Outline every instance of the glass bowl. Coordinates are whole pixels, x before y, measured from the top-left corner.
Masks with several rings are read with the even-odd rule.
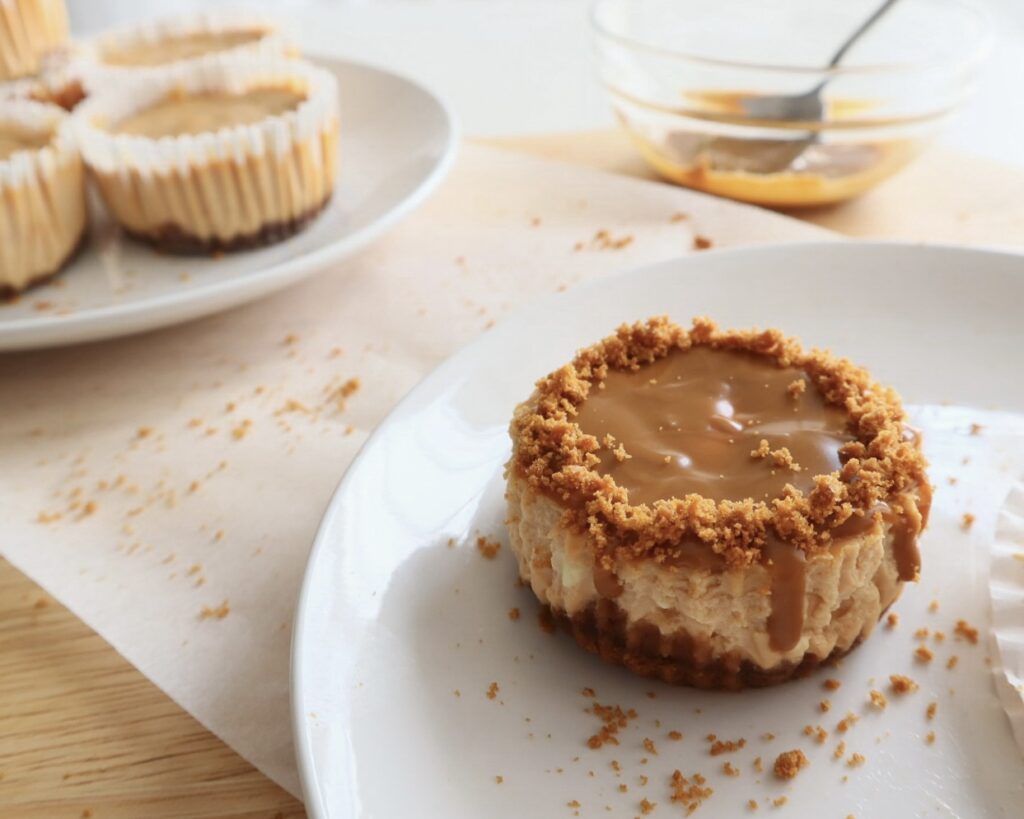
[[[824,68],[844,40],[878,7],[880,0],[845,0],[841,3],[818,0],[598,0],[592,9],[599,73],[617,116],[642,155],[661,175],[680,184],[737,200],[784,208],[824,205],[855,197],[896,172],[920,152],[951,112],[969,95],[979,62],[989,48],[990,30],[986,13],[966,0],[899,0],[834,67]],[[823,82],[821,119],[757,119],[745,110],[743,101],[765,95],[801,95]]]

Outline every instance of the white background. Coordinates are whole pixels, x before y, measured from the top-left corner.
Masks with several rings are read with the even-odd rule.
[[[612,125],[612,118],[592,70],[588,18],[589,0],[281,0],[246,4],[269,9],[293,28],[308,51],[352,58],[397,70],[427,83],[453,106],[468,135],[491,136],[598,128]],[[1024,0],[978,0],[989,8],[995,21],[996,39],[992,56],[983,69],[976,96],[951,123],[943,139],[958,148],[1008,162],[1024,165]],[[68,0],[75,32],[85,35],[108,25],[188,9],[226,5],[239,8],[238,0],[150,0]]]

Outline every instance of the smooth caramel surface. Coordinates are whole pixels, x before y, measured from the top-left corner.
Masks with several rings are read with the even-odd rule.
[[[243,94],[207,93],[192,95],[173,95],[115,124],[112,130],[116,133],[144,136],[153,138],[215,132],[221,128],[252,124],[297,108],[305,97],[288,88],[262,88],[251,90]]]
[[[629,491],[630,503],[647,503],[694,493],[716,500],[768,500],[780,496],[787,483],[809,492],[815,477],[840,468],[839,448],[854,437],[847,430],[847,415],[842,409],[826,404],[801,369],[777,367],[773,360],[750,353],[697,347],[674,352],[634,372],[610,371],[602,387],[595,385],[579,410],[577,421],[583,431],[602,441],[600,469]],[[787,448],[797,468],[777,464],[774,456],[753,457],[763,439],[773,451]],[[790,385],[797,381],[805,382],[803,392],[796,395]],[[613,451],[620,443],[629,457],[622,460]],[[603,445],[607,434],[614,436],[614,448]]]

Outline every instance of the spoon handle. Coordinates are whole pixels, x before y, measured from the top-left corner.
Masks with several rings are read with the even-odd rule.
[[[828,64],[829,69],[839,64],[848,51],[891,7],[895,5],[898,0],[885,0],[869,17],[865,19],[857,29],[851,33],[834,54]]]

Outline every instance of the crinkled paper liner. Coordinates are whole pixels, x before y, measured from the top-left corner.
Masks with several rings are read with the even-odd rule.
[[[0,163],[0,291],[18,291],[35,281],[57,272],[76,247],[86,227],[86,211],[82,165],[66,113],[56,106],[24,100],[0,100],[0,123],[14,124],[32,133],[53,133],[50,143],[41,148],[16,152]]]
[[[69,29],[66,9],[63,0],[0,0],[0,81],[32,75],[39,70],[41,62],[48,53],[61,46],[67,41]]]
[[[996,648],[996,661],[993,666],[998,694],[1009,718],[1018,747],[1024,752],[1024,475],[1014,485],[1000,511],[991,550],[991,568],[989,580],[993,626],[991,638]]]
[[[270,60],[244,55],[222,55],[199,62],[171,66],[141,82],[90,97],[74,114],[84,160],[94,175],[108,207],[127,230],[145,236],[167,229],[204,241],[225,242],[257,233],[268,225],[289,223],[319,209],[331,194],[335,174],[338,119],[336,79],[329,73],[302,61],[279,58]],[[216,91],[235,93],[267,86],[292,86],[307,96],[296,109],[253,124],[221,129],[217,132],[154,139],[142,136],[112,133],[104,127],[152,105],[171,94],[194,94]]]

